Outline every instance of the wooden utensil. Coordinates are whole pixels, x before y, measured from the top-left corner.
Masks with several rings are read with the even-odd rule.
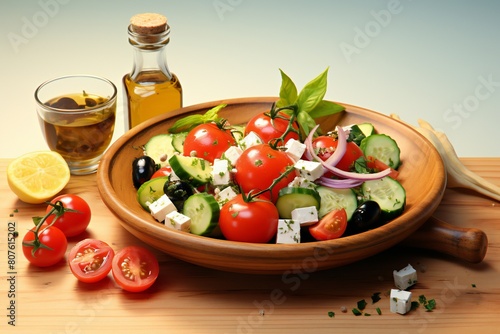
[[[436,251],[445,254],[473,263],[478,263],[482,261],[486,254],[488,246],[488,240],[487,236],[483,231],[476,228],[463,228],[452,225],[432,216],[424,225],[402,242],[402,245]]]

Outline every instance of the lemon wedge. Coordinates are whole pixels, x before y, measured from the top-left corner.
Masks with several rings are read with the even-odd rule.
[[[7,178],[9,186],[14,193],[24,202],[32,204],[38,204],[50,200],[66,186],[70,178],[70,171],[68,165],[59,153],[51,151],[38,151],[25,154],[13,160],[7,167]]]

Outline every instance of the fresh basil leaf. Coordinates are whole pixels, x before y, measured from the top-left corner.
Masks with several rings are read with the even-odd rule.
[[[316,126],[316,122],[315,121],[308,113],[302,111],[300,112],[299,112],[297,116],[297,120],[301,129],[302,129],[305,135],[307,136],[312,129]],[[318,127],[318,132],[319,134],[320,130]]]
[[[198,125],[218,120],[218,113],[222,108],[226,107],[226,104],[220,104],[210,109],[202,115],[198,114],[189,115],[176,121],[172,127],[169,130],[170,133],[176,133],[189,131]]]
[[[327,101],[323,100],[318,103],[314,109],[308,113],[312,116],[310,117],[316,118],[330,115],[338,113],[343,111],[346,109],[343,106],[330,101]]]
[[[295,103],[297,99],[297,89],[295,83],[280,69],[282,81],[279,96],[280,98],[275,105],[279,108],[291,105]]]
[[[328,68],[318,76],[305,85],[298,95],[297,102],[300,111],[303,111],[308,113],[314,109],[323,99],[327,89],[327,80]]]

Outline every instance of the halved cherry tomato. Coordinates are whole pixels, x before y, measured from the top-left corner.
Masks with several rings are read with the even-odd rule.
[[[138,246],[128,246],[119,251],[112,260],[112,274],[117,284],[123,289],[130,292],[140,292],[149,288],[157,279],[159,272],[159,265],[155,256],[148,249]]]
[[[91,218],[91,210],[87,202],[79,196],[72,194],[65,194],[56,197],[50,201],[53,203],[61,202],[64,208],[75,210],[75,212],[69,211],[66,212],[54,221],[55,214],[49,215],[45,221],[46,224],[51,224],[54,220],[53,226],[58,228],[68,237],[72,237],[83,233],[89,225]],[[46,213],[48,213],[54,208],[49,204],[46,209]]]
[[[321,218],[319,222],[309,227],[309,231],[312,237],[319,241],[333,239],[338,238],[342,236],[346,230],[347,226],[347,215],[345,210],[346,209],[343,208],[339,209],[333,210]]]
[[[276,178],[283,177],[274,186],[271,193],[267,192],[262,195],[274,202],[276,202],[280,190],[294,180],[297,175],[297,171],[293,170],[284,176],[283,175],[288,168],[294,165],[294,161],[283,151],[276,150],[267,144],[259,144],[245,149],[235,163],[236,172],[234,176],[235,181],[245,193],[262,190],[269,188]]]
[[[219,128],[218,124],[212,123],[205,123],[197,126],[189,132],[185,139],[183,149],[183,155],[188,156],[194,155],[200,158],[202,158],[212,163],[216,158],[220,158],[225,151],[231,146],[236,145],[236,141],[229,130]]]
[[[328,136],[319,136],[313,140],[313,147],[319,158],[324,161],[328,159],[335,151],[339,142],[335,138]],[[351,171],[355,161],[359,158],[363,156],[362,150],[353,142],[347,142],[346,152],[342,158],[335,167],[345,171]]]
[[[254,201],[246,202],[240,193],[222,206],[219,217],[219,225],[222,233],[226,239],[234,241],[246,242],[263,243],[269,242],[276,234],[279,217],[278,211],[275,205],[269,201],[259,199]]]
[[[98,282],[108,275],[111,270],[114,253],[113,249],[106,243],[102,241],[93,239],[84,239],[76,244],[71,250],[68,257],[68,261],[70,269],[74,276],[81,282],[90,283]]]
[[[367,167],[371,169],[375,172],[379,172],[385,170],[389,168],[391,169],[391,173],[388,175],[394,179],[397,179],[399,175],[398,171],[390,167],[383,162],[373,157],[369,156],[367,157],[366,158],[366,163]]]
[[[170,166],[166,166],[158,169],[151,177],[151,179],[158,177],[169,176],[172,172],[172,170]]]
[[[286,131],[290,122],[289,121],[289,116],[283,113],[278,113],[278,116],[272,119],[271,118],[269,113],[261,113],[256,115],[251,119],[247,122],[245,129],[245,136],[252,131],[256,133],[260,137],[264,143],[268,143],[275,139],[280,138]],[[299,137],[298,133],[299,129],[296,123],[292,125],[296,132],[290,132],[285,136],[284,141],[285,143],[292,138],[297,140]]]
[[[33,228],[26,233],[23,240],[22,250],[27,260],[34,265],[40,267],[46,267],[54,265],[63,259],[67,248],[67,239],[63,232],[59,228],[52,226],[42,226],[38,232],[38,240],[42,246],[38,247],[36,251],[32,244],[35,240],[35,233],[36,227]]]

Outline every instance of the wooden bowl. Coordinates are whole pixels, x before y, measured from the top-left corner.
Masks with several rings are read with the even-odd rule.
[[[417,230],[431,215],[440,203],[445,188],[446,176],[442,161],[437,151],[423,136],[404,124],[385,115],[343,103],[347,111],[332,116],[323,118],[320,123],[323,130],[333,129],[336,124],[345,125],[362,122],[371,122],[378,132],[387,134],[396,140],[401,150],[402,165],[400,169],[400,180],[407,192],[407,206],[402,215],[383,226],[363,233],[333,240],[289,245],[285,244],[259,244],[235,242],[194,235],[168,228],[154,220],[137,202],[131,176],[132,160],[143,153],[138,147],[144,144],[154,135],[166,132],[173,122],[189,113],[203,113],[210,108],[225,102],[228,106],[220,111],[219,115],[229,120],[231,124],[245,123],[255,114],[269,110],[272,104],[278,98],[247,98],[218,101],[191,106],[154,118],[128,131],[107,150],[100,164],[97,174],[98,189],[105,204],[120,220],[124,228],[144,242],[179,259],[198,265],[225,271],[260,274],[281,274],[292,268],[301,268],[307,272],[342,266],[372,256],[397,244]]]

